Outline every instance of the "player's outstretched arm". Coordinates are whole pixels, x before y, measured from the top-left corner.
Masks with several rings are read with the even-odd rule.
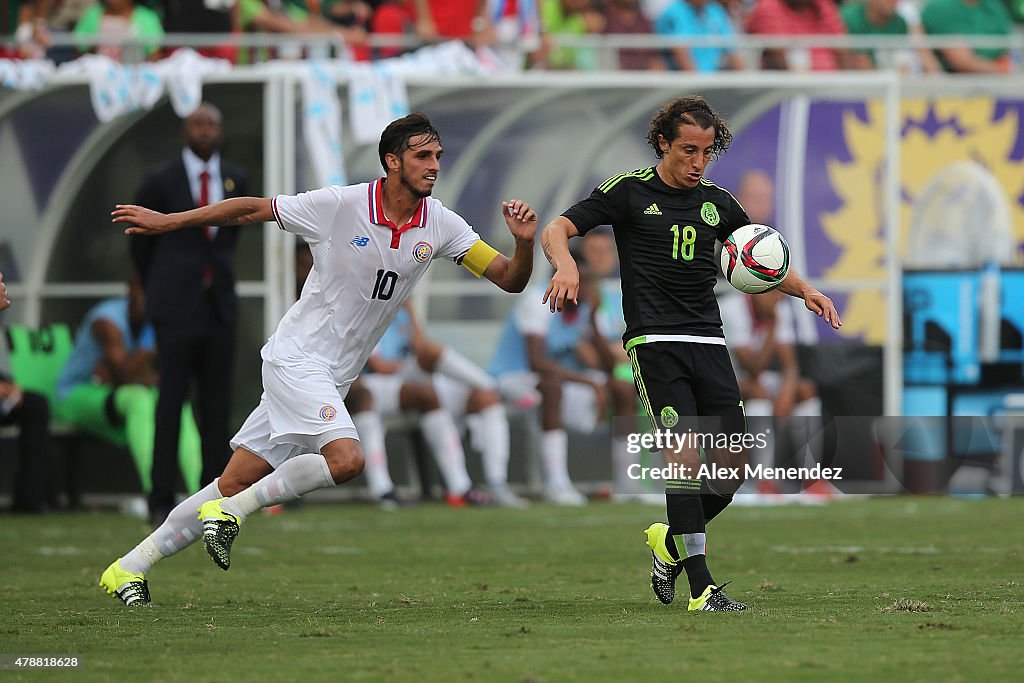
[[[8,296],[6,285],[3,282],[3,275],[4,274],[0,273],[0,310],[3,310],[7,308],[12,304]]]
[[[567,299],[578,304],[579,286],[579,273],[576,263],[569,250],[568,239],[579,234],[575,225],[562,215],[547,224],[543,231],[541,240],[543,251],[555,270],[541,302],[549,304],[550,312],[562,310]]]
[[[511,259],[499,254],[489,264],[482,275],[507,292],[516,293],[522,292],[529,281],[533,267],[534,240],[537,226],[537,214],[523,200],[502,201],[502,212],[509,230],[515,238],[515,250]]]
[[[275,220],[273,212],[271,199],[254,197],[237,197],[224,200],[211,205],[177,213],[165,214],[135,205],[116,205],[111,215],[114,223],[126,224],[125,235],[153,235],[189,227],[240,225],[251,223],[261,223]]]
[[[785,278],[778,288],[783,293],[803,299],[806,308],[820,317],[835,329],[839,328],[842,323],[834,304],[831,299],[810,285],[794,268],[790,267]]]

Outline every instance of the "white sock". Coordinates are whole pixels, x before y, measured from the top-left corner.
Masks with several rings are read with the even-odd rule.
[[[474,388],[483,389],[494,389],[497,385],[495,379],[484,370],[454,350],[446,347],[439,358],[436,371],[451,378],[462,382]]]
[[[372,497],[379,498],[394,489],[394,485],[389,473],[387,456],[385,446],[385,431],[380,417],[375,411],[365,411],[353,415],[352,419],[358,433],[360,442],[365,458],[364,474],[366,478],[368,489]]]
[[[248,488],[228,498],[221,505],[225,511],[240,517],[242,521],[260,508],[292,501],[312,491],[336,485],[323,455],[315,452],[297,456],[286,461],[274,471]]]
[[[796,456],[796,461],[799,466],[813,467],[822,456],[824,441],[823,427],[821,418],[821,398],[813,397],[794,406],[792,414],[795,419],[791,422],[794,433],[795,443],[802,446]]]
[[[706,553],[706,533],[691,533],[689,534],[682,534],[685,554],[682,559],[696,555],[702,555]]]
[[[639,482],[629,478],[629,467],[639,461],[640,454],[631,454],[627,449],[627,435],[613,434],[612,438],[611,457],[613,469],[612,476],[613,492],[618,493],[634,493],[640,490]]]
[[[422,433],[443,475],[448,492],[457,495],[463,495],[471,488],[472,484],[465,465],[465,457],[458,430],[450,414],[441,408],[421,415],[420,424]]]
[[[792,414],[794,416],[821,417],[821,399],[817,397],[813,397],[797,404],[793,409]]]
[[[473,415],[466,416],[474,446],[480,451],[485,478],[488,486],[502,486],[507,484],[510,447],[509,424],[504,406],[499,402]]]
[[[182,550],[201,538],[202,526],[197,517],[197,510],[203,503],[223,497],[217,486],[218,480],[214,481],[176,506],[160,526],[120,560],[121,568],[132,573],[146,573],[159,561]]]
[[[547,486],[551,488],[562,488],[571,485],[567,467],[568,436],[564,429],[555,429],[542,432],[541,437],[541,449]]]

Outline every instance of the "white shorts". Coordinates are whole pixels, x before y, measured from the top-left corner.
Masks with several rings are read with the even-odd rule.
[[[373,410],[383,417],[392,417],[400,413],[400,390],[405,381],[401,374],[366,373],[360,376],[360,381],[370,394],[373,402]]]
[[[358,434],[343,401],[350,385],[337,386],[330,370],[311,361],[282,367],[265,361],[262,365],[263,393],[259,404],[246,420],[231,441],[232,448],[244,448],[258,455],[275,468],[296,455],[321,451],[324,445],[339,438],[358,439]]]
[[[360,379],[372,396],[374,409],[383,417],[391,417],[400,413],[400,388],[407,383],[431,383],[437,393],[441,407],[454,417],[459,418],[465,415],[469,396],[472,389],[463,383],[440,374],[429,375],[422,372],[409,371],[392,374],[370,373],[362,375]]]
[[[591,385],[582,383],[569,381],[562,384],[561,416],[564,426],[575,431],[590,433],[596,428],[599,417],[597,413],[597,397]],[[532,372],[502,374],[498,379],[499,390],[505,399],[514,403],[528,391],[535,391],[538,383],[538,376]],[[607,381],[607,377],[598,371],[584,371],[598,382]]]

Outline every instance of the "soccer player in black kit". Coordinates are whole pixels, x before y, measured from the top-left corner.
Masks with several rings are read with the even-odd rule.
[[[725,121],[701,97],[689,96],[665,103],[651,120],[648,141],[659,160],[656,166],[614,175],[544,228],[541,245],[555,269],[544,298],[553,311],[560,310],[566,300],[577,300],[580,274],[568,248],[568,239],[606,223],[613,227],[621,265],[624,316],[627,326],[623,341],[632,363],[637,392],[655,428],[699,426],[702,434],[712,428],[728,435],[740,435],[745,429],[741,396],[727,350],[714,288],[717,275],[714,240],[723,241],[736,229],[751,222],[743,208],[729,192],[703,177],[707,164],[726,151],[733,138]],[[645,532],[653,556],[652,587],[659,600],[667,605],[674,600],[676,578],[685,570],[689,584],[689,611],[742,611],[747,606],[729,598],[713,578],[705,561],[706,523],[723,511],[741,482],[696,477],[700,464],[735,465],[738,456],[727,449],[702,449],[687,445],[665,453],[666,461],[686,476],[666,481],[667,524],[653,523]],[[836,329],[842,324],[833,302],[790,268],[779,290],[804,301],[806,307]]]

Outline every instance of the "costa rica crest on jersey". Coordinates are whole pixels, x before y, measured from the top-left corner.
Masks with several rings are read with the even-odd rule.
[[[333,420],[337,417],[337,412],[336,408],[330,405],[326,405],[321,408],[320,412],[320,416],[322,420],[328,422]]]
[[[413,248],[413,258],[419,263],[427,262],[431,258],[433,249],[429,243],[420,241]]]

